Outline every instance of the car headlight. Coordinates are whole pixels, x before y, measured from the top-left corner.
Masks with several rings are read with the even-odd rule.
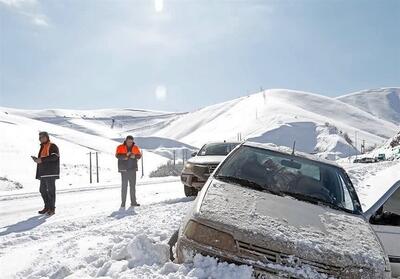
[[[190,220],[187,225],[184,233],[187,238],[202,244],[214,247],[219,249],[224,250],[235,252],[237,250],[236,243],[232,235],[229,234],[199,223],[192,220]]]
[[[194,164],[190,163],[186,163],[185,166],[185,170],[188,171],[193,171]]]

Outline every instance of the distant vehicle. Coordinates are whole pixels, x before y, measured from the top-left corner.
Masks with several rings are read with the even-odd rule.
[[[383,154],[378,154],[378,156],[376,158],[377,161],[385,161],[386,160],[386,156],[383,152]]]
[[[281,149],[254,143],[244,143],[231,152],[211,175],[196,200],[194,206],[185,219],[177,234],[176,257],[178,263],[190,262],[197,253],[219,258],[228,262],[254,266],[254,278],[310,278],[308,274],[296,272],[305,268],[324,278],[390,278],[391,274],[389,260],[380,241],[364,217],[356,192],[345,170],[334,163],[303,153],[290,154]],[[398,246],[398,235],[391,240],[392,246]]]
[[[362,158],[358,158],[353,161],[355,163],[374,163],[376,162],[375,158],[368,157],[364,157]]]
[[[181,180],[184,185],[185,196],[196,196],[198,192],[203,186],[212,172],[216,169],[219,164],[225,157],[228,154],[240,143],[238,142],[215,142],[206,144],[196,153],[191,154],[193,158],[188,160],[182,172],[181,176]]]

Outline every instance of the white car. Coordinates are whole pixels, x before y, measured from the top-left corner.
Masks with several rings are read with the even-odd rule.
[[[400,181],[398,181],[369,209],[364,214],[381,241],[388,255],[391,266],[393,278],[400,278]]]
[[[253,266],[255,278],[310,278],[310,274],[300,272],[308,269],[315,273],[315,278],[368,279],[391,278],[390,262],[382,244],[384,243],[391,258],[396,276],[398,268],[395,263],[398,259],[399,235],[391,234],[397,228],[375,225],[376,234],[372,228],[363,214],[356,192],[344,169],[332,162],[299,152],[293,153],[286,150],[256,143],[244,143],[233,150],[211,175],[195,202],[179,231],[176,249],[177,263],[190,262],[197,253],[217,257],[225,261]],[[377,206],[376,210],[372,210],[370,220],[378,222]]]

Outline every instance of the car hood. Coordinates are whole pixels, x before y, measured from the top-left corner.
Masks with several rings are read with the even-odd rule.
[[[196,156],[194,157],[189,159],[188,162],[188,163],[199,164],[218,164],[227,156]]]
[[[232,233],[236,240],[259,246],[288,255],[293,255],[304,260],[313,261],[339,267],[346,267],[351,266],[372,268],[376,270],[385,270],[385,256],[380,243],[370,227],[362,217],[357,216],[325,207],[297,200],[290,197],[283,197],[235,185],[213,180],[202,198],[198,199],[199,203],[194,214],[194,218]]]

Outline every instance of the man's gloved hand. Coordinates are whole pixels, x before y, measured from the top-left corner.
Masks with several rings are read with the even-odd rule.
[[[142,155],[140,154],[136,154],[135,157],[137,159],[141,159]]]

